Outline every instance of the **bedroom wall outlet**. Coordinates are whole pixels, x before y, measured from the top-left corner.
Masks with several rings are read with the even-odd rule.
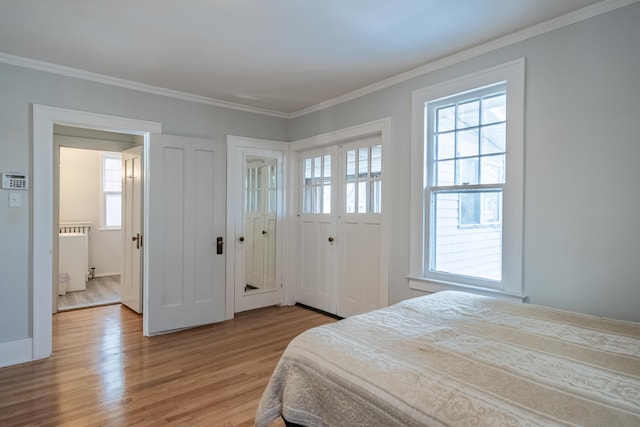
[[[22,202],[21,199],[21,194],[17,192],[10,192],[9,195],[9,206],[12,207],[21,207]]]

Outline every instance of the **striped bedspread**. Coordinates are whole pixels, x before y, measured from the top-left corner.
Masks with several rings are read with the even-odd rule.
[[[640,324],[603,319],[529,304],[521,304],[456,292],[448,291],[401,302],[395,305],[307,331],[292,341],[280,360],[263,395],[256,417],[256,426],[263,427],[282,415],[289,422],[310,426],[538,426],[561,425],[597,426],[640,426]]]

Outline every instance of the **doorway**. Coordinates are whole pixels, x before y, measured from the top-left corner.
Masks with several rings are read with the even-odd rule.
[[[55,152],[53,124],[90,129],[102,130],[139,135],[144,139],[144,147],[148,146],[150,133],[161,133],[162,128],[160,123],[125,118],[39,105],[33,105],[33,199],[33,260],[32,325],[31,356],[33,361],[48,357],[52,354],[52,313],[55,309],[52,305],[54,284],[57,284],[57,269],[53,264],[55,246],[53,243],[59,230],[54,225],[54,201],[53,192],[58,183],[54,181],[54,154]]]
[[[131,245],[123,241],[123,236],[131,234],[133,229],[140,232],[141,210],[142,199],[127,197],[131,192],[131,185],[135,181],[137,188],[141,186],[141,168],[139,163],[144,142],[142,136],[67,126],[57,125],[53,126],[54,158],[54,182],[58,183],[54,197],[54,222],[60,231],[54,253],[54,268],[59,267],[57,275],[57,289],[54,283],[54,310],[62,311],[121,302],[121,294],[122,284],[130,285],[132,281],[127,275],[133,264],[138,264],[134,270],[140,275],[141,259],[136,251],[126,253]],[[140,313],[140,277],[136,280],[138,297],[134,301],[122,300],[129,308]],[[133,159],[137,159],[137,163],[131,167]],[[137,216],[129,214],[137,211]]]

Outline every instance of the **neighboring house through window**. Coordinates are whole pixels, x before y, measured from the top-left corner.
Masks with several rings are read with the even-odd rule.
[[[118,153],[104,153],[102,161],[102,227],[106,229],[120,229],[122,224],[121,217],[122,213],[122,187],[121,164],[121,155]]]
[[[413,92],[413,129],[412,152],[414,164],[412,201],[410,283],[412,288],[430,291],[446,289],[464,289],[484,293],[496,293],[517,298],[522,298],[522,235],[523,149],[524,61],[522,60],[442,84]]]

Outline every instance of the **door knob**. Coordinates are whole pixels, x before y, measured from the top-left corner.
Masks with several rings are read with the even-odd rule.
[[[240,242],[244,242],[245,239],[244,236],[240,236],[239,239]]]
[[[139,250],[142,244],[142,237],[138,232],[136,235],[131,237],[131,240],[136,242],[136,248]]]
[[[334,238],[333,237],[329,237],[328,240],[329,242],[333,242],[334,240]]]
[[[217,251],[216,249],[217,254],[223,254],[223,245],[224,245],[223,241],[223,237],[217,237],[216,240]]]
[[[267,234],[267,231],[263,230],[262,233],[263,235]]]

